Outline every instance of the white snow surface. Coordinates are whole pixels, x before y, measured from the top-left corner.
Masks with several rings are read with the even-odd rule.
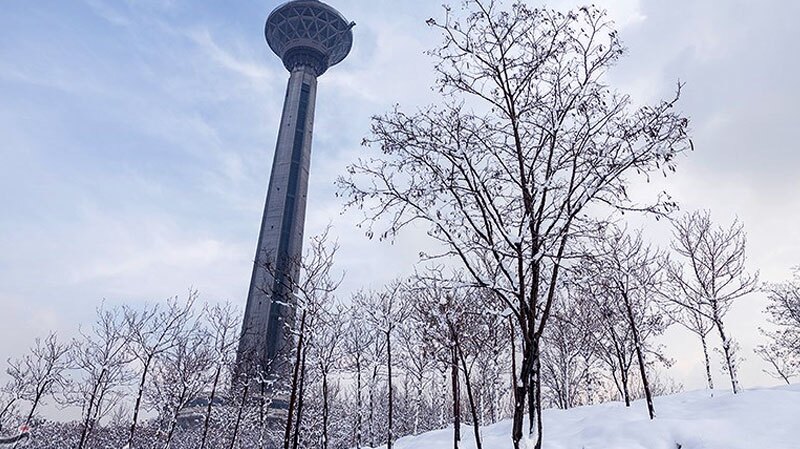
[[[629,409],[619,402],[575,408],[568,410],[545,410],[543,449],[678,449],[800,449],[800,385],[745,390],[734,396],[730,391],[715,390],[712,398],[709,391],[696,391],[655,398],[656,418],[653,422],[648,419],[644,401],[635,401]],[[453,432],[452,428],[400,439],[393,446],[397,449],[453,449]],[[510,437],[511,421],[504,421],[481,429],[483,449],[513,449]],[[472,427],[462,426],[461,449],[475,449]],[[523,442],[522,447],[534,448],[533,442]]]

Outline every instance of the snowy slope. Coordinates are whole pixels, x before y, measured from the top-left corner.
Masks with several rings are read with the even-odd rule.
[[[655,402],[657,417],[653,423],[647,419],[645,404],[640,400],[628,409],[618,402],[565,410],[546,410],[544,414],[545,428],[544,449],[684,449],[800,449],[800,385],[766,389],[747,390],[735,396],[729,392],[717,391],[712,399],[707,391],[698,391],[657,398]],[[396,449],[448,449],[453,447],[451,429],[400,439],[396,445]],[[511,449],[510,432],[511,423],[507,421],[482,429],[483,447],[487,449]],[[460,448],[475,449],[471,428],[464,426]]]

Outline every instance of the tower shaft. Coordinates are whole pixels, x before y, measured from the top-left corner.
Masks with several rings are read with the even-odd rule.
[[[281,121],[248,296],[238,355],[238,367],[252,375],[265,372],[279,383],[288,373],[284,355],[292,345],[290,330],[293,325],[296,302],[293,293],[299,274],[306,208],[317,82],[317,73],[311,65],[298,65],[292,69],[287,88]]]
[[[354,23],[348,21],[335,9],[319,0],[289,0],[272,11],[266,21],[265,36],[267,43],[290,73],[254,263],[237,356],[236,377],[245,397],[253,379],[260,388],[260,398],[270,397],[270,407],[280,415],[285,411],[291,416],[296,382],[290,382],[290,355],[294,346],[293,330],[297,303],[295,292],[299,283],[307,196],[317,83],[317,78],[346,57],[352,48]],[[286,395],[290,383],[292,394]]]

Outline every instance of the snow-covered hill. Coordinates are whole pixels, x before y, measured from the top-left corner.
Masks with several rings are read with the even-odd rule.
[[[546,410],[544,414],[545,428],[544,449],[800,449],[800,384],[775,388],[746,390],[736,396],[724,391],[716,391],[713,398],[705,391],[697,391],[656,398],[657,419],[652,422],[648,420],[644,402],[638,401],[629,408],[620,403],[610,403],[567,410]],[[396,443],[396,449],[448,449],[453,447],[452,428],[401,439]],[[482,429],[483,449],[511,449],[509,420]],[[475,449],[472,429],[465,426],[462,431],[463,442],[459,447],[466,449]]]

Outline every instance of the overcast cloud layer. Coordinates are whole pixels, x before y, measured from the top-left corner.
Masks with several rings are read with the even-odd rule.
[[[266,0],[229,2],[186,0],[6,0],[0,20],[0,360],[18,354],[50,329],[72,336],[80,323],[89,323],[98,304],[160,300],[197,287],[206,301],[229,300],[244,305],[287,74],[263,41],[263,19],[279,2]],[[726,0],[615,0],[601,3],[616,21],[630,54],[610,74],[613,84],[642,103],[670,95],[678,79],[687,83],[680,108],[691,117],[696,151],[681,161],[678,174],[663,183],[685,210],[709,207],[717,221],[743,220],[749,235],[750,266],[761,270],[763,280],[778,281],[788,277],[790,266],[800,264],[800,177],[796,135],[800,34],[797,30],[798,2]],[[410,107],[430,102],[431,61],[422,53],[439,39],[424,23],[429,16],[440,17],[440,0],[330,0],[348,18],[357,22],[353,53],[320,79],[306,235],[318,234],[330,221],[340,242],[339,268],[347,272],[343,296],[361,286],[375,286],[412,270],[425,234],[403,234],[395,245],[368,240],[354,226],[359,216],[343,214],[332,183],[348,162],[357,157],[371,116],[398,103]],[[760,341],[757,328],[763,324],[764,295],[751,295],[732,310],[729,327],[744,348],[743,386],[772,384],[751,349]],[[698,345],[687,334],[671,330],[669,354],[679,361],[669,374],[688,388],[702,387],[704,381]],[[669,235],[665,223],[645,222],[647,234],[662,244]],[[581,2],[561,0],[548,3],[557,8],[573,7]]]

